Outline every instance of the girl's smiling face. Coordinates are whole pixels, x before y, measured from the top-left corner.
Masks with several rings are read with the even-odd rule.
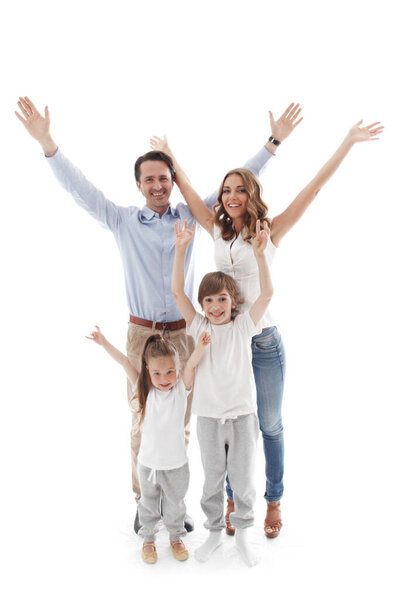
[[[232,299],[225,287],[216,294],[205,296],[202,301],[202,307],[206,316],[212,324],[219,325],[225,324],[231,321],[232,315],[231,317],[232,310],[235,306],[232,301]]]
[[[176,384],[178,376],[177,370],[177,366],[173,357],[167,356],[155,358],[150,358],[147,367],[152,385],[157,389],[161,391],[168,391]]]

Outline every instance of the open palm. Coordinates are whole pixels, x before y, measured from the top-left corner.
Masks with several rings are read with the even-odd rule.
[[[17,104],[23,116],[21,116],[16,110],[15,113],[19,120],[22,122],[26,129],[33,138],[40,142],[49,135],[50,127],[50,120],[48,106],[45,107],[45,117],[42,116],[28,97],[20,97]]]
[[[380,139],[378,137],[383,131],[384,127],[380,125],[380,122],[375,122],[365,127],[360,127],[362,120],[361,120],[351,128],[349,132],[349,136],[353,142],[358,142],[374,140]]]

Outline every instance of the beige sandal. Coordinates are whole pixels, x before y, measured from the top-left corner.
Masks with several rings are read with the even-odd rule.
[[[275,538],[279,535],[282,524],[280,506],[280,501],[267,503],[267,512],[266,517],[264,523],[264,531],[267,538]]]
[[[179,561],[184,561],[188,559],[189,555],[189,553],[185,546],[181,540],[176,540],[178,541],[170,541],[171,548],[175,559]]]
[[[157,556],[156,547],[154,542],[144,542],[143,544],[142,551],[142,555],[143,561],[149,564],[152,564],[156,562],[158,557]],[[150,552],[149,548],[151,548]]]

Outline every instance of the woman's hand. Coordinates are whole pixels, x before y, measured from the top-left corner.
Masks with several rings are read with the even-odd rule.
[[[363,121],[361,120],[353,126],[350,130],[347,136],[350,142],[353,143],[367,141],[372,141],[380,139],[378,137],[382,132],[385,127],[380,125],[380,122],[376,122],[369,125],[365,127],[360,127]]]
[[[269,239],[270,234],[270,230],[268,226],[267,222],[264,222],[261,227],[260,219],[256,221],[256,235],[253,239],[253,251],[255,255],[263,255]]]
[[[99,345],[104,346],[106,339],[100,329],[96,324],[95,326],[96,330],[91,332],[90,336],[85,336],[86,338],[91,340],[95,342]]]
[[[175,245],[176,249],[185,249],[189,246],[192,241],[195,228],[195,223],[193,223],[191,229],[189,229],[187,220],[184,221],[184,229],[182,229],[181,222],[179,218],[177,222],[174,226],[176,238]]]
[[[269,112],[271,131],[271,135],[280,142],[286,139],[304,118],[297,119],[301,111],[300,105],[298,104],[291,103],[276,122],[271,111]]]
[[[163,152],[169,156],[172,157],[172,152],[168,144],[168,141],[166,136],[164,134],[163,138],[157,137],[158,136],[153,136],[150,140],[150,144],[151,148],[155,151],[159,151]]]

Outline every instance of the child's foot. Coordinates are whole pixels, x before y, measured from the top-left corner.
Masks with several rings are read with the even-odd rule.
[[[176,540],[178,541],[170,541],[171,548],[175,559],[179,561],[184,561],[188,559],[189,555],[189,553],[184,544],[181,540]]]
[[[156,547],[154,542],[145,542],[143,543],[142,554],[143,561],[149,564],[154,564],[157,560],[157,556]]]
[[[248,542],[247,537],[247,529],[236,529],[236,545],[241,556],[245,563],[250,567],[255,565],[259,562],[260,558],[257,554],[251,547]]]
[[[201,562],[205,562],[209,559],[212,554],[221,543],[221,530],[217,531],[211,531],[206,541],[199,547],[195,551],[195,558]]]

